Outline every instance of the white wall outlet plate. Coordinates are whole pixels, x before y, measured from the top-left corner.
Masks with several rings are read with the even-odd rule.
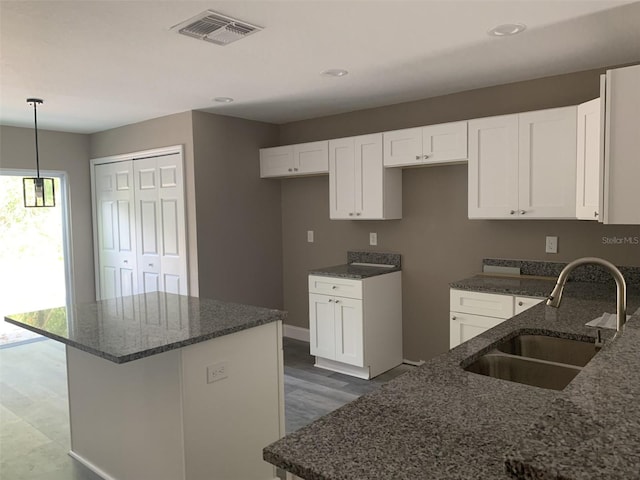
[[[371,232],[369,235],[369,241],[370,245],[377,245],[378,241],[377,233],[375,232]]]
[[[312,230],[308,230],[307,233],[307,242],[309,243],[313,243],[314,241],[314,231]]]
[[[547,253],[556,254],[558,251],[558,237],[556,236],[546,236],[546,241],[545,252]]]
[[[220,362],[218,363],[207,366],[207,383],[212,383],[224,379],[228,377],[228,362]]]

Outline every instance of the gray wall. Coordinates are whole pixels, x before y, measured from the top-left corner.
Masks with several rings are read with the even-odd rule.
[[[88,160],[89,156],[89,139],[87,135],[50,131],[38,129],[41,169],[67,172],[68,178],[71,233],[71,257],[74,295],[77,302],[95,301],[91,209],[90,173]],[[24,169],[35,170],[34,133],[33,128],[22,128],[6,126],[0,126],[0,167],[10,169]]]
[[[279,182],[259,179],[259,148],[273,144],[277,139],[278,127],[269,124],[193,111],[193,122],[198,238],[200,296],[282,309],[282,238]]]
[[[194,165],[193,144],[192,112],[184,112],[96,133],[90,136],[90,158],[98,158],[175,145],[184,145],[184,155],[187,219],[188,230],[187,239],[189,250],[189,294],[197,296],[199,291],[198,278],[198,260]]]
[[[482,258],[488,257],[566,261],[585,255],[604,257],[618,264],[640,266],[640,246],[603,245],[602,236],[640,236],[640,228],[636,226],[605,226],[592,222],[574,221],[467,220],[467,165],[445,166],[407,169],[403,171],[403,219],[391,221],[329,221],[328,176],[282,180],[282,203],[284,307],[289,313],[288,324],[308,328],[307,273],[309,269],[346,262],[346,250],[356,249],[397,252],[403,254],[403,305],[404,357],[413,360],[430,358],[448,349],[448,283],[480,271]],[[597,97],[599,93],[599,70],[584,72],[476,90],[403,104],[288,124],[280,127],[280,145],[347,136],[443,122],[576,104]],[[544,254],[545,235],[559,235],[559,254]],[[368,247],[368,232],[378,232],[378,247]],[[315,230],[316,241],[312,245],[306,242],[306,230]]]

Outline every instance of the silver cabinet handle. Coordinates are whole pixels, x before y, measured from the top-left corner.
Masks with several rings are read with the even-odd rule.
[[[128,264],[128,260],[124,260],[123,262],[124,264]]]
[[[291,172],[294,170],[292,168],[288,168],[288,171]]]
[[[518,212],[522,215],[526,214],[526,211],[524,210],[520,210],[520,212]]]
[[[420,160],[421,158],[421,156],[420,155],[416,155],[416,160]]]
[[[424,156],[423,154],[423,157],[425,160],[429,158],[430,155],[429,154],[425,154]]]
[[[328,302],[331,303],[335,301],[333,299],[329,299]]]
[[[519,301],[518,304],[519,306],[523,306],[525,304],[521,301]]]
[[[354,215],[352,211],[351,213],[350,211],[349,216],[353,216]]]
[[[355,216],[360,216],[361,214],[361,212],[359,212],[355,214],[357,215]]]
[[[452,316],[452,318],[451,319],[455,321],[456,319],[457,321],[457,317],[456,316]]]
[[[293,167],[295,168],[292,170],[297,171],[298,171],[298,168]]]
[[[332,289],[334,289],[334,290],[338,288],[335,284],[334,286],[333,284]]]
[[[510,215],[514,215],[516,212],[515,210],[510,210]]]
[[[149,263],[148,265],[149,267],[153,267],[155,265],[153,263]]]
[[[594,213],[594,217],[596,217],[597,218],[599,214],[598,213],[596,210]]]
[[[340,303],[340,301],[339,300],[335,300],[335,303]]]

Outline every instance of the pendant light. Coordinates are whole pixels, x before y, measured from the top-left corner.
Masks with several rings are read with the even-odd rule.
[[[40,178],[37,122],[37,105],[43,103],[43,99],[33,98],[28,98],[26,103],[33,104],[34,110],[35,144],[36,159],[37,177],[23,178],[24,204],[25,207],[55,207],[55,199],[54,178]]]

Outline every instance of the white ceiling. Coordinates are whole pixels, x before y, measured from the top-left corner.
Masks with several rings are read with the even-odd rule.
[[[46,101],[37,111],[40,128],[88,133],[193,109],[276,123],[282,123],[441,95],[458,91],[610,65],[640,61],[640,2],[583,0],[436,1],[372,0],[346,1],[127,1],[0,1],[0,124],[32,127],[33,113],[25,98],[35,96]],[[208,9],[262,26],[264,30],[235,43],[222,47],[176,34],[170,27]],[[509,21],[525,23],[529,28],[519,36],[498,38],[487,36],[486,30]],[[351,72],[344,78],[326,78],[318,73],[329,68],[343,68]],[[236,98],[232,104],[216,104],[211,100],[221,95]]]

